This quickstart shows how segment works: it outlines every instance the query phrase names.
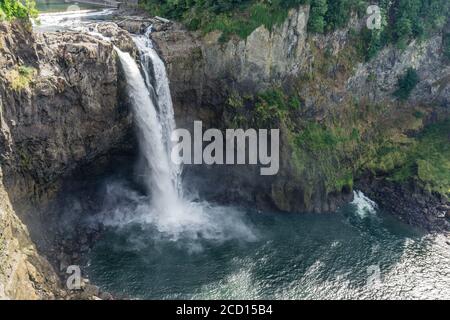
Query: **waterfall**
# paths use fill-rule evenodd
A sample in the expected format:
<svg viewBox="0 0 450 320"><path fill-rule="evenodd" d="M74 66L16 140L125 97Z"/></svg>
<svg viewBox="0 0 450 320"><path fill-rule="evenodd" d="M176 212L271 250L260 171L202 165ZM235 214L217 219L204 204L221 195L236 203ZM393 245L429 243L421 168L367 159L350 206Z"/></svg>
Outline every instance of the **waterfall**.
<svg viewBox="0 0 450 320"><path fill-rule="evenodd" d="M165 64L154 49L151 41L149 37L152 29L151 25L146 31L144 35L134 36L133 39L139 51L142 69L144 73L146 85L150 91L155 93L157 102L158 114L158 118L162 128L162 137L169 160L172 144L170 138L173 131L176 127L172 100L170 90ZM173 181L177 188L177 192L182 196L181 179L181 166L175 165L171 160L169 164L171 171L171 176Z"/></svg>
<svg viewBox="0 0 450 320"><path fill-rule="evenodd" d="M359 216L363 218L372 215L376 214L377 206L377 204L366 196L365 196L363 192L356 190L357 191L353 191L354 196L354 200L350 203L355 206L356 212Z"/></svg>
<svg viewBox="0 0 450 320"><path fill-rule="evenodd" d="M92 217L91 222L113 227L121 227L130 224L138 224L150 231L156 230L155 238L162 238L174 241L182 239L177 245L185 246L190 250L201 250L201 241L207 239L220 242L232 239L240 239L246 241L254 241L256 236L243 220L244 213L237 209L210 204L206 201L201 201L195 191L182 193L181 182L181 167L174 164L170 159L171 145L170 137L175 125L171 95L165 65L154 49L150 37L151 28L147 28L145 35L131 35L139 51L139 65L131 55L114 47L120 61L127 85L127 89L137 129L137 136L142 162L139 174L143 179L143 183L146 190L145 194L133 189L123 181L111 181L107 183L103 209L96 217ZM107 15L107 11L98 11L91 13L77 12L73 14L59 13L42 19L42 30L69 30L81 33L87 33L102 40L112 42L111 38L105 36L98 32L97 24L93 24L90 18L99 15Z"/></svg>
<svg viewBox="0 0 450 320"><path fill-rule="evenodd" d="M241 212L234 210L230 212L226 207L214 206L205 201L192 201L182 194L180 178L181 168L173 163L170 158L171 146L170 138L175 125L174 114L168 80L164 63L155 51L149 38L150 28L145 35L132 36L139 50L141 69L131 55L115 48L122 65L127 83L127 88L138 130L139 147L144 161L141 174L144 178L147 190L151 197L149 201L140 197L134 193L121 188L112 188L112 194L114 198L125 196L132 205L120 206L112 210L114 216L108 220L111 225L132 222L141 222L145 224L154 226L162 234L174 240L183 239L189 239L189 250L199 250L201 245L191 242L200 239L213 239L217 241L222 241L232 238L238 238L252 241L256 238L253 232L241 221Z"/></svg>
<svg viewBox="0 0 450 320"><path fill-rule="evenodd" d="M158 114L158 110L153 102L150 91L135 60L131 57L129 53L124 53L119 48L115 48L121 62L127 82L127 89L131 101L138 130L140 150L145 163L144 163L142 175L145 177L145 185L152 198L152 203L156 211L160 213L169 211L173 213L182 211L180 200L178 195L177 186L173 178L177 173L173 172L173 166L170 161L168 150L163 138L165 133Z"/></svg>

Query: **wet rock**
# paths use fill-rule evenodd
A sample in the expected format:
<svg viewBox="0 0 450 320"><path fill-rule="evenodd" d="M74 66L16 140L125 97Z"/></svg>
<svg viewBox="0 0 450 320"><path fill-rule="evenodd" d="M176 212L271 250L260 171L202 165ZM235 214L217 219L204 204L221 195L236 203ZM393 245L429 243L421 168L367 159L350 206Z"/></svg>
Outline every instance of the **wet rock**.
<svg viewBox="0 0 450 320"><path fill-rule="evenodd" d="M426 192L418 193L419 188L416 185L407 183L399 184L380 178L366 177L357 182L357 188L363 191L366 195L377 203L379 207L396 216L407 223L420 227L430 232L443 232L450 231L450 224L445 217L444 213L438 209L447 205L445 200L433 194Z"/></svg>
<svg viewBox="0 0 450 320"><path fill-rule="evenodd" d="M99 289L100 288L94 285L88 284L84 287L84 294L88 296L98 296L100 292Z"/></svg>
<svg viewBox="0 0 450 320"><path fill-rule="evenodd" d="M106 292L101 292L99 297L101 298L99 299L106 300L113 300L113 296L110 293Z"/></svg>
<svg viewBox="0 0 450 320"><path fill-rule="evenodd" d="M153 20L140 17L134 17L127 16L123 17L120 17L120 19L117 19L116 22L119 27L129 32L130 33L136 34L140 34L144 32L149 26L153 24Z"/></svg>
<svg viewBox="0 0 450 320"><path fill-rule="evenodd" d="M113 44L123 51L128 52L133 56L137 58L137 49L133 41L129 32L120 27L116 23L110 22L100 23L96 24L92 27L94 31L98 32L107 37L111 40ZM136 33L142 33L140 32L133 32Z"/></svg>

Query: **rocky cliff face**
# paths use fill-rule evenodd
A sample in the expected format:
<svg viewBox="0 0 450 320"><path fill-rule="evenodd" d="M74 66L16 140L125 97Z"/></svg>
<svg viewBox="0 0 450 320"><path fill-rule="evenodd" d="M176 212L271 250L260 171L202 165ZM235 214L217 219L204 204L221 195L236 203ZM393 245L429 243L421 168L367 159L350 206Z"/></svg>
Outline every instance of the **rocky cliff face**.
<svg viewBox="0 0 450 320"><path fill-rule="evenodd" d="M417 72L420 80L408 99L407 103L413 105L419 104L449 108L450 104L450 65L446 63L442 54L442 35L436 35L424 41L414 41L408 45L404 51L399 50L394 47L390 47L385 49L376 57L368 63L357 65L352 76L346 81L346 89L354 95L362 97L366 97L372 101L386 100L390 103L393 99L393 94L396 88L398 80L405 72L409 67L414 68Z"/></svg>
<svg viewBox="0 0 450 320"><path fill-rule="evenodd" d="M31 240L27 227L21 221L17 216L2 182L0 182L0 291L0 299L52 299L62 295L61 286L60 281L52 267L46 259L40 255L35 245ZM3 178L2 174L0 168L0 178Z"/></svg>
<svg viewBox="0 0 450 320"><path fill-rule="evenodd" d="M300 69L307 63L308 55L306 51L307 32L306 28L309 14L309 6L303 6L296 10L291 10L285 22L270 31L263 26L258 28L246 39L235 38L225 43L220 42L220 32L213 32L204 36L198 33L187 32L181 25L176 23L166 24L156 20L153 25L155 30L151 36L166 62L178 113L179 122L190 122L196 112L204 114L201 118L207 118L206 114L211 112L216 115L215 109L209 110L201 106L213 107L222 104L231 89L247 92L254 92L265 88L284 79L290 75L297 75Z"/></svg>
<svg viewBox="0 0 450 320"><path fill-rule="evenodd" d="M290 75L297 75L304 64L307 34L307 25L309 13L309 6L303 6L298 9L290 11L286 20L282 25L276 26L271 31L262 25L252 32L245 40L235 39L224 44L220 43L220 32L213 32L205 36L202 40L204 51L205 67L211 79L220 78L227 78L245 88L246 83L250 88L261 89Z"/></svg>
<svg viewBox="0 0 450 320"><path fill-rule="evenodd" d="M46 260L40 256L33 242L39 244L39 250L50 250L61 212L50 212L44 208L56 195L61 185L77 169L83 168L86 178L107 162L115 151L123 152L133 147L128 141L132 135L131 116L125 106L120 104L120 80L116 58L112 44L82 33L58 33L32 34L30 25L22 22L0 24L0 164L3 173L1 177L2 215L0 257L1 261L0 282L3 286L3 293L12 298L53 298L50 293L57 282L53 281L56 275ZM117 36L119 45L132 46L132 41L110 30L110 36Z"/></svg>
<svg viewBox="0 0 450 320"><path fill-rule="evenodd" d="M307 33L308 5L290 11L286 21L270 31L262 26L257 29L246 39L232 39L225 43L220 43L220 34L216 32L205 35L195 32L189 32L176 23L156 23L152 37L159 51L166 61L179 126L191 128L193 120L202 120L206 126L219 127L226 126L229 115L225 106L230 97L237 93L244 98L271 87L295 88L302 100L302 111L290 116L294 127L303 120L312 121L320 124L335 118L343 123L353 117L349 106L356 103L363 105L376 104L384 107L385 117L393 121L422 107L433 117L448 113L450 68L442 56L442 35L436 35L423 42L413 41L404 51L388 46L369 62L358 62L352 31L364 27L364 21L353 18L347 28L324 35L312 35ZM262 207L272 207L287 211L332 211L351 197L351 185L339 190L330 190L316 177L305 171L299 173L294 164L294 151L289 141L291 133L281 126L281 171L276 177L268 178L259 177L257 169L232 167L220 168L187 168L198 174L203 171L214 179L203 185L217 185L217 192L211 194L212 198L254 203ZM416 68L420 81L406 102L401 102L393 95L399 78L411 67ZM401 133L416 129L411 123L399 125ZM381 121L378 128L384 128ZM372 135L367 129L366 136ZM208 186L204 191L212 191ZM359 128L360 133L366 128Z"/></svg>
<svg viewBox="0 0 450 320"><path fill-rule="evenodd" d="M189 32L177 23L156 25L152 37L167 63L177 107L184 106L188 102L190 111L196 105L219 104L230 88L246 92L260 91L270 86L283 84L291 77L307 76L317 71L323 62L316 52L327 53L330 61L342 54L352 44L350 32L363 27L363 21L352 19L348 28L325 35L308 35L306 28L309 14L309 6L302 6L290 11L286 22L270 31L262 26L253 31L247 39L233 39L225 43L220 43L220 32L212 32L204 36L198 33ZM391 46L383 50L367 64L350 61L349 70L336 70L337 64L330 67L329 75L334 81L333 92L328 92L324 102L337 104L347 95L354 95L360 97L369 97L373 100L395 100L392 94L396 87L398 79L409 67L416 68L421 81L411 95L410 101L414 103L435 103L443 106L448 105L449 89L448 80L450 68L442 55L442 35L436 35L425 41L412 41L404 51ZM332 93L336 96L335 89L342 89L338 97L329 97ZM339 73L347 77L337 79ZM317 104L317 100L310 103Z"/></svg>

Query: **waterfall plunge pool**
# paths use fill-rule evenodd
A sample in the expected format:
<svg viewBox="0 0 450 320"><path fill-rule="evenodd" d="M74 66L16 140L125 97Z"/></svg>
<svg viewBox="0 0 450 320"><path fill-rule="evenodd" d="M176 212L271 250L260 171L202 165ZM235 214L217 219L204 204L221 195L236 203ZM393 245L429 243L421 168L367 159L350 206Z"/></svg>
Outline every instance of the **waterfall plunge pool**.
<svg viewBox="0 0 450 320"><path fill-rule="evenodd" d="M230 207L210 208L211 219L203 217L204 230L216 230L215 234L202 234L197 227L190 233L187 225L183 231L166 229L162 232L158 223L136 219L110 223L102 237L94 246L89 256L89 265L86 270L92 282L116 295L136 299L404 299L450 299L450 246L444 236L426 235L398 221L393 217L377 210L360 194L356 194L356 200L335 214L296 214L260 212ZM114 211L123 213L130 209L135 213L137 206L123 197L123 207L115 205Z"/></svg>

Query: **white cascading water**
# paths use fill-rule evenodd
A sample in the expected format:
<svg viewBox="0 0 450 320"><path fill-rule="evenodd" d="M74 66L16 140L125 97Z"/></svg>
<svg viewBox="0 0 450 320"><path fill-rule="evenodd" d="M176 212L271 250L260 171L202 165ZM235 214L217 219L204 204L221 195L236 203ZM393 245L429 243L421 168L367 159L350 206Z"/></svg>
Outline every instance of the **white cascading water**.
<svg viewBox="0 0 450 320"><path fill-rule="evenodd" d="M122 64L127 81L127 85L129 96L131 100L137 125L139 132L139 138L140 150L145 161L145 182L148 192L152 193L155 203L159 203L163 206L173 203L175 199L169 199L177 196L176 189L172 179L172 171L166 147L163 141L163 130L158 115L157 111L138 66L132 57L128 54L116 49Z"/></svg>
<svg viewBox="0 0 450 320"><path fill-rule="evenodd" d="M356 212L359 216L363 218L372 215L376 214L377 206L375 202L370 199L366 196L365 196L363 192L357 190L353 191L354 197L353 201L350 203L355 206L356 210Z"/></svg>
<svg viewBox="0 0 450 320"><path fill-rule="evenodd" d="M145 35L133 35L133 39L139 51L141 66L127 53L115 48L125 74L128 92L138 130L139 147L144 164L139 175L144 177L144 183L148 196L144 196L121 182L110 183L107 187L107 196L104 212L92 220L105 225L120 227L137 223L144 227L149 226L154 227L161 233L156 237L163 237L175 241L184 238L179 244L185 246L190 250L201 250L202 246L196 240L207 239L221 242L230 239L240 239L246 241L254 241L256 237L251 229L242 221L243 213L238 210L220 206L214 206L205 201L191 201L183 194L181 184L181 167L174 164L170 159L171 143L170 138L175 126L174 114L170 90L165 65L154 49L150 38L151 28L147 28ZM104 11L86 12L82 11L41 15L42 24L34 28L43 31L68 30L87 33L105 41L112 40L98 32L97 23L92 23L89 18L99 16L105 16L111 13L109 9Z"/></svg>
<svg viewBox="0 0 450 320"><path fill-rule="evenodd" d="M114 12L114 9L104 9L100 11L96 10L81 10L77 5L69 6L68 10L64 12L46 13L40 14L38 19L39 23L35 20L31 20L33 25L34 29L38 31L58 31L66 29L76 29L85 24L90 23L89 18L95 19L96 18L103 18L110 15Z"/></svg>
<svg viewBox="0 0 450 320"><path fill-rule="evenodd" d="M139 144L145 164L142 174L145 178L148 191L151 196L151 202L147 202L132 192L127 191L127 197L137 204L133 209L125 208L116 208L115 214L120 220L119 224L130 222L142 222L152 224L161 232L174 240L184 237L190 239L204 238L219 240L224 240L230 238L239 238L251 241L255 239L253 232L241 221L239 212L232 212L224 207L212 206L206 202L193 202L183 197L180 178L181 168L173 163L170 159L171 143L170 138L175 126L174 114L167 75L164 63L153 48L149 35L151 28L144 35L134 36L133 38L139 50L142 73L136 62L130 55L116 48L120 60L123 67L127 83L128 93L132 103L139 134ZM124 192L113 190L111 194ZM111 222L115 225L114 218Z"/></svg>
<svg viewBox="0 0 450 320"><path fill-rule="evenodd" d="M146 31L144 35L138 36L134 36L133 39L139 51L142 69L144 73L146 85L149 90L155 92L157 101L158 117L162 130L162 137L169 160L170 158L170 152L172 145L170 138L172 133L176 127L173 106L165 64L154 49L150 37L152 27L150 26ZM177 189L178 194L182 196L181 178L181 166L177 165L170 161L169 166L171 170L171 177ZM148 70L153 70L153 79Z"/></svg>

